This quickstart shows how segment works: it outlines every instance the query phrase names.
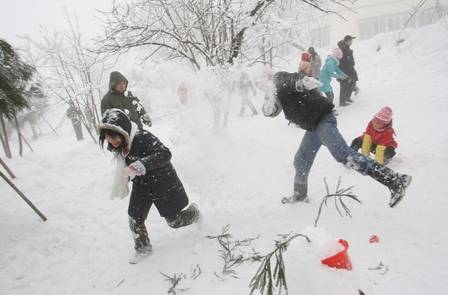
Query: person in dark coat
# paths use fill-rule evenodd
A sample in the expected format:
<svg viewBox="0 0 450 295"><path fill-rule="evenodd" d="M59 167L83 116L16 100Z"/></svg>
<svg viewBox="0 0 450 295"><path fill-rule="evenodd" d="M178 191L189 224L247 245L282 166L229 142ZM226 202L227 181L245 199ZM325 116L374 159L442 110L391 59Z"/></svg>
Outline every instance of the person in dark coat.
<svg viewBox="0 0 450 295"><path fill-rule="evenodd" d="M116 108L120 109L126 113L130 118L139 128L139 129L143 129L143 123L151 128L152 123L150 117L144 108L140 103L138 98L132 95L132 94L129 90L126 96L125 93L128 86L128 81L120 72L114 71L110 73L110 77L108 93L102 98L101 105L101 113L104 114L107 109Z"/></svg>
<svg viewBox="0 0 450 295"><path fill-rule="evenodd" d="M340 87L340 106L346 106L350 104L354 100L351 100L351 93L355 90L356 84L358 80L358 76L355 67L355 61L353 55L353 51L350 47L353 41L357 37L353 37L349 35L346 35L343 40L338 42L338 47L342 50L343 56L339 64L339 68L349 77L346 79L339 79Z"/></svg>
<svg viewBox="0 0 450 295"><path fill-rule="evenodd" d="M321 69L322 63L321 59L319 55L315 50L314 47L309 47L308 49L308 53L310 53L311 57L311 62L310 60L311 67L311 71L312 77L318 80L319 80L320 71Z"/></svg>
<svg viewBox="0 0 450 295"><path fill-rule="evenodd" d="M357 152L349 147L337 128L336 118L333 111L334 105L316 90L317 85L308 83L311 78L296 73L278 72L271 78L266 76L267 84L262 88L266 93L263 109L264 116L276 117L282 110L287 120L306 130L305 134L295 157L294 164L296 172L294 183L294 194L282 200L283 204L298 201L307 201L307 186L309 173L317 153L322 145L326 146L336 161L340 162L364 175L368 175L389 188L391 195L389 204L392 208L402 199L411 180L411 176L397 173L391 169L376 162L372 159Z"/></svg>
<svg viewBox="0 0 450 295"><path fill-rule="evenodd" d="M75 106L73 102L71 101L70 100L69 107L66 111L66 116L71 120L73 128L74 129L77 140L78 141L83 140L82 124Z"/></svg>
<svg viewBox="0 0 450 295"><path fill-rule="evenodd" d="M136 255L144 255L150 253L152 249L145 225L145 221L152 205L156 207L161 217L164 217L170 227L175 228L186 226L198 221L200 212L194 202L187 207L189 200L182 184L171 162L171 153L156 136L146 130L138 129L135 123L122 111L118 109L109 109L105 113L99 128L99 142L102 147L107 140L107 149L123 158L127 166L123 173L129 176L133 184L128 209L129 225L134 237Z"/></svg>

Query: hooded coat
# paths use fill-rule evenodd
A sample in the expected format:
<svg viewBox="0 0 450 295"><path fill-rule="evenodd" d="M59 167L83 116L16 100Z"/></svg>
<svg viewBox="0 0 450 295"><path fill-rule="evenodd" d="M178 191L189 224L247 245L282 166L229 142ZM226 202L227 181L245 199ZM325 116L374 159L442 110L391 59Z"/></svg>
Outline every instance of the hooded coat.
<svg viewBox="0 0 450 295"><path fill-rule="evenodd" d="M304 88L301 89L297 86L303 77L298 73L279 72L274 75L273 80L275 88L275 96L276 104L280 105L287 120L298 125L303 129L310 131L314 131L322 119L322 118L333 110L334 104L320 94L316 89L308 90ZM275 112L272 114L265 113L266 116L276 116L280 112L280 108L274 108Z"/></svg>
<svg viewBox="0 0 450 295"><path fill-rule="evenodd" d="M140 106L138 98L130 95L126 97L124 93L120 93L114 90L115 86L121 81L125 81L128 87L128 81L120 72L114 71L110 75L109 88L108 93L103 96L101 103L101 113L104 114L107 109L117 108L125 112L134 123L141 129L144 128L140 118L146 113L144 109Z"/></svg>
<svg viewBox="0 0 450 295"><path fill-rule="evenodd" d="M333 92L333 90L331 86L332 77L337 78L344 78L346 75L338 68L339 63L338 61L334 56L330 55L326 58L323 68L320 72L320 80L323 84L323 85L320 89L321 92L328 93Z"/></svg>
<svg viewBox="0 0 450 295"><path fill-rule="evenodd" d="M132 198L149 198L156 206L159 212L162 217L170 217L175 215L183 209L188 203L188 198L183 186L175 170L170 161L172 155L168 148L155 136L147 130L137 129L135 125L128 118L122 111L113 109L105 115L99 127L100 130L105 129L109 129L120 133L125 139L125 147L120 151L115 151L121 154L127 166L138 160L146 167L146 174L133 178ZM133 208L130 203L129 215L135 218L143 216L133 216L139 213L139 208ZM108 150L114 151L114 148L108 144Z"/></svg>

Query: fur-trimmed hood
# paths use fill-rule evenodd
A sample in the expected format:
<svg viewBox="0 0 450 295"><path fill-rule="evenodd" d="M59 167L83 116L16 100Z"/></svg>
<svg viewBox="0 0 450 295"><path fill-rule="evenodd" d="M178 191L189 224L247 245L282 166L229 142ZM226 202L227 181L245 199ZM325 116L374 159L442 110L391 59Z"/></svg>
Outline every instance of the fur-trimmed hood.
<svg viewBox="0 0 450 295"><path fill-rule="evenodd" d="M138 128L136 124L130 120L128 116L121 110L116 108L106 110L101 123L98 125L99 133L104 129L112 130L120 134L124 137L126 145L122 152L125 156L131 150L131 146ZM108 142L108 150L114 150L114 149Z"/></svg>

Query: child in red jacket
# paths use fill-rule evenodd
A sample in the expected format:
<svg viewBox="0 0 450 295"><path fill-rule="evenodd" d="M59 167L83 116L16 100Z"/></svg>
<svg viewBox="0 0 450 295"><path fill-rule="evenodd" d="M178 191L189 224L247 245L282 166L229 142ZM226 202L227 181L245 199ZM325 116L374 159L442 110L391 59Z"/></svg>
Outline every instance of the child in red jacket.
<svg viewBox="0 0 450 295"><path fill-rule="evenodd" d="M381 164L385 164L396 154L395 150L398 145L394 138L395 132L392 126L392 109L386 106L379 111L369 123L363 135L354 139L351 145L352 148L357 151L361 148L361 153L367 156L371 153L369 152L375 153L375 160Z"/></svg>

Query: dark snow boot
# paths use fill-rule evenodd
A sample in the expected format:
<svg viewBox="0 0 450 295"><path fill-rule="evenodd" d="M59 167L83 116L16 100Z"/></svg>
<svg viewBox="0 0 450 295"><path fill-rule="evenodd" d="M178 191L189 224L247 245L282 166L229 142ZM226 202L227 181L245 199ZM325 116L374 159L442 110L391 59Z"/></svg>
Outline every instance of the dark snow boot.
<svg viewBox="0 0 450 295"><path fill-rule="evenodd" d="M200 212L196 204L192 202L192 204L174 216L170 217L166 217L166 220L169 226L173 228L177 228L186 226L199 221L200 217Z"/></svg>
<svg viewBox="0 0 450 295"><path fill-rule="evenodd" d="M145 225L144 220L140 219L135 219L131 217L129 217L129 223L130 229L132 233L135 245L134 247L136 251L136 253L142 253L151 252L152 248Z"/></svg>
<svg viewBox="0 0 450 295"><path fill-rule="evenodd" d="M410 175L402 174L394 172L393 170L385 166L375 162L370 170L368 174L373 178L384 185L388 187L391 193L391 198L389 204L390 207L394 207L401 201L404 196L406 192L407 187L410 185L412 178Z"/></svg>

